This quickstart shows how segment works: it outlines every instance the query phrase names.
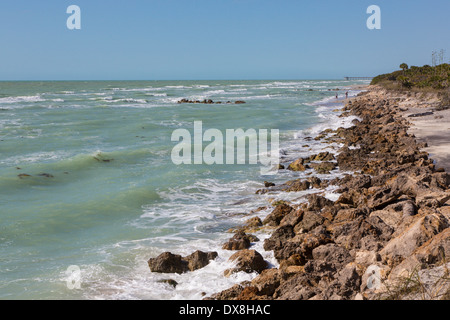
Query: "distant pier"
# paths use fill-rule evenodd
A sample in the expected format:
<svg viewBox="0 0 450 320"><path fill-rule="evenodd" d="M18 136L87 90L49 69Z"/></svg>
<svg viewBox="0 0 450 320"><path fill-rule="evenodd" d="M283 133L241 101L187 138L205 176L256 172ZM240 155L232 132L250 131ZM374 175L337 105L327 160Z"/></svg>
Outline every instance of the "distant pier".
<svg viewBox="0 0 450 320"><path fill-rule="evenodd" d="M371 80L374 78L372 77L344 77L344 79L348 81L351 80Z"/></svg>

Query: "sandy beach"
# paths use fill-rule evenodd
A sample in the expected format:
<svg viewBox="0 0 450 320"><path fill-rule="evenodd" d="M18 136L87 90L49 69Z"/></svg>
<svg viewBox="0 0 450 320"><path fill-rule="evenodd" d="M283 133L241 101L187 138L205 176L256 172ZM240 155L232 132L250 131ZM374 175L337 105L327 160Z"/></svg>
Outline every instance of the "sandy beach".
<svg viewBox="0 0 450 320"><path fill-rule="evenodd" d="M442 110L440 111L435 111L431 114L418 117L414 117L408 118L412 125L411 126L409 132L415 135L418 141L422 141L427 143L428 147L423 148L423 150L429 153L430 157L436 161L436 166L444 168L446 171L450 171L450 141L449 137L450 133L450 110ZM405 112L405 116L422 112L424 112L422 108L411 108Z"/></svg>

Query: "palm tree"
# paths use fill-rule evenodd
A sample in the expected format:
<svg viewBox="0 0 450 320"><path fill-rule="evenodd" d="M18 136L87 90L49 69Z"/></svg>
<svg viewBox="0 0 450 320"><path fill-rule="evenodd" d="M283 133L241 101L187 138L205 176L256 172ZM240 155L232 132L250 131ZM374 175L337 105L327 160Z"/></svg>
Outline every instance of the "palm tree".
<svg viewBox="0 0 450 320"><path fill-rule="evenodd" d="M409 67L408 66L406 63L402 63L400 66L400 67L405 73L406 69L407 71Z"/></svg>

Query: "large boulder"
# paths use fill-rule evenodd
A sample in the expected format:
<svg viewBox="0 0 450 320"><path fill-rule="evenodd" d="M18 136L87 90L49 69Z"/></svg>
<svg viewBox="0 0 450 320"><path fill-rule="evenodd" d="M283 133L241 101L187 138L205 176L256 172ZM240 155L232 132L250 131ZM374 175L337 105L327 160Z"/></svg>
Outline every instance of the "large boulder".
<svg viewBox="0 0 450 320"><path fill-rule="evenodd" d="M230 239L223 245L222 249L227 250L238 250L247 249L250 247L251 241L250 237L244 232L242 231L237 231L234 236Z"/></svg>
<svg viewBox="0 0 450 320"><path fill-rule="evenodd" d="M255 250L245 249L247 250L241 250L232 255L229 260L235 262L235 267L231 269L227 269L224 273L225 276L229 276L233 273L240 272L242 271L247 273L251 273L255 272L260 273L268 267L268 263L264 259L260 253Z"/></svg>
<svg viewBox="0 0 450 320"><path fill-rule="evenodd" d="M207 252L197 251L186 257L168 252L164 252L155 258L149 258L148 263L149 267L152 272L163 273L182 273L199 269L209 264L210 260L214 260L217 256L217 252Z"/></svg>

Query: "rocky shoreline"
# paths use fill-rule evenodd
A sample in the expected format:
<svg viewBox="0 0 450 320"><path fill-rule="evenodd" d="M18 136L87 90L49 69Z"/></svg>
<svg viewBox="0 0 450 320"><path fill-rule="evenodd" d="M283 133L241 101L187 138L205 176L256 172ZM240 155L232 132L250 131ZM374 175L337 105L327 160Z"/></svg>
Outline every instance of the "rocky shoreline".
<svg viewBox="0 0 450 320"><path fill-rule="evenodd" d="M252 280L241 283L207 298L217 300L330 300L393 299L450 299L450 281L449 277L450 259L450 206L446 204L450 197L450 175L441 168L437 168L427 152L422 151L426 143L416 141L415 137L408 133L409 123L398 104L407 96L387 97L380 88L372 87L348 102L342 110L341 116L357 116L359 120L353 120L354 127L326 130L316 138L325 144L338 143L343 145L336 155L326 152L295 160L287 166L287 170L302 171L312 167L317 173L326 173L336 168L350 174L331 180L322 180L316 177L292 180L280 185L265 182L265 188L258 190L258 194L276 191L294 192L317 188L318 192L307 196L308 202L300 205L282 201L273 201L273 211L263 219L254 217L235 230L235 234L222 248L237 251L230 259L236 262L236 269L227 270L226 275L237 271L258 272L258 276ZM262 229L270 230L271 236L264 241L264 250L273 252L279 264L279 268L269 268L259 253L251 248L251 243L255 240L252 233ZM320 190L334 185L340 197L335 201L328 200ZM208 253L208 257L215 257L214 253Z"/></svg>

